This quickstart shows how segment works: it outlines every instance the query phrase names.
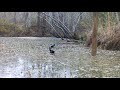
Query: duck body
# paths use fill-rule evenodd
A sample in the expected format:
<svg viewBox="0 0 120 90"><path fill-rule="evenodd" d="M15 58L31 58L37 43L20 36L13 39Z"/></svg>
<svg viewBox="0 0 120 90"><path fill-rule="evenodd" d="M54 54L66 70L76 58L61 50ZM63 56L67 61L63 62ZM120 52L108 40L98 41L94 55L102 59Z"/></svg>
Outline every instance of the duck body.
<svg viewBox="0 0 120 90"><path fill-rule="evenodd" d="M56 52L52 50L50 50L50 54L51 52L52 54Z"/></svg>
<svg viewBox="0 0 120 90"><path fill-rule="evenodd" d="M55 44L54 44L50 46L49 49L50 53L53 54L55 53L55 51L51 49L54 48Z"/></svg>

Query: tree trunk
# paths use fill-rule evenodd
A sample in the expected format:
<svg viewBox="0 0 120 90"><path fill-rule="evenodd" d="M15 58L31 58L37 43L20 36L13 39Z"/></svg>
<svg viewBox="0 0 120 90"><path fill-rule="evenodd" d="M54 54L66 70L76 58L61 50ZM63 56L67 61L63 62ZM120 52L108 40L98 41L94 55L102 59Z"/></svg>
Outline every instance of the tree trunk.
<svg viewBox="0 0 120 90"><path fill-rule="evenodd" d="M40 14L43 12L38 12L37 24L38 30L39 31L37 31L39 35L37 36L44 36L45 35L46 25L46 20L45 22L46 16L44 16L41 18L40 19Z"/></svg>
<svg viewBox="0 0 120 90"><path fill-rule="evenodd" d="M93 15L93 25L94 23L93 27L92 40L92 56L96 56L97 50L97 37L98 23L98 12L94 12Z"/></svg>
<svg viewBox="0 0 120 90"><path fill-rule="evenodd" d="M38 30L37 31L39 35L37 36L42 36L42 33L39 31L41 31L40 28L40 16L41 12L38 12L37 23Z"/></svg>
<svg viewBox="0 0 120 90"><path fill-rule="evenodd" d="M119 24L119 17L118 12L115 12L116 16L117 24Z"/></svg>
<svg viewBox="0 0 120 90"><path fill-rule="evenodd" d="M111 35L111 19L110 12L108 12L108 18L107 16L108 20L107 27L108 35Z"/></svg>
<svg viewBox="0 0 120 90"><path fill-rule="evenodd" d="M24 27L27 28L27 21L29 14L29 12L24 12L24 23L25 23Z"/></svg>
<svg viewBox="0 0 120 90"><path fill-rule="evenodd" d="M15 24L14 29L14 33L16 29L17 20L16 22L16 12L14 12L14 26Z"/></svg>

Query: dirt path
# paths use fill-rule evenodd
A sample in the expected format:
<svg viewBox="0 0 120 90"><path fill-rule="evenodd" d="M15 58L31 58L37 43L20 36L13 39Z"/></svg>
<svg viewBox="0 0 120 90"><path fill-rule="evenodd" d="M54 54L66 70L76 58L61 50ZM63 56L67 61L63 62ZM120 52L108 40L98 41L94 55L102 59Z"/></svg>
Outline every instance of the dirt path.
<svg viewBox="0 0 120 90"><path fill-rule="evenodd" d="M102 50L98 50L98 53L96 57L91 57L90 53L90 49L83 47L80 46L80 45L73 42L67 42L63 40L57 38L47 37L40 38L36 37L1 37L0 40L0 77L6 77L25 78L61 78L59 77L66 78L75 78L82 77L80 78L91 77L120 77L120 52L106 51ZM48 47L49 49L50 44L56 44L56 45L54 49L55 51L55 55L50 55Z"/></svg>

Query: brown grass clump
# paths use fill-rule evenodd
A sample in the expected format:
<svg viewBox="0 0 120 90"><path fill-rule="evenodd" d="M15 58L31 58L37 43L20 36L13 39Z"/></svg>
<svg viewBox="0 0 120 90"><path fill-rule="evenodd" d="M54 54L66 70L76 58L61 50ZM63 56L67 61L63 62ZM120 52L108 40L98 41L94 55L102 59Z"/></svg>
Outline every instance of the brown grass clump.
<svg viewBox="0 0 120 90"><path fill-rule="evenodd" d="M111 30L110 34L107 35L107 37L104 42L105 46L103 47L108 50L120 50L120 24L119 24L112 30Z"/></svg>
<svg viewBox="0 0 120 90"><path fill-rule="evenodd" d="M0 36L1 36L5 37L3 36L7 37L16 36L20 36L22 34L23 30L24 29L21 29L16 23L16 25L5 20L0 19Z"/></svg>
<svg viewBox="0 0 120 90"><path fill-rule="evenodd" d="M111 50L120 50L120 24L116 25L118 26L112 27L110 28L112 29L105 31L98 31L97 40L97 46L102 49ZM89 32L87 37L86 46L90 47L92 44L92 32Z"/></svg>

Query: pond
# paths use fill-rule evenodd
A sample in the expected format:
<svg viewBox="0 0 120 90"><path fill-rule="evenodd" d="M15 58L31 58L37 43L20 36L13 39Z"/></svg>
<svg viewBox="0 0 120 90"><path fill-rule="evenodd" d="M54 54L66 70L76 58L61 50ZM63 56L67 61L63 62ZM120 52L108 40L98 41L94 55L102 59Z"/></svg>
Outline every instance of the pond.
<svg viewBox="0 0 120 90"><path fill-rule="evenodd" d="M82 45L74 43L75 42L68 42L65 40L61 40L60 38L48 37L40 37L42 38L36 37L1 37L0 40L0 78L101 78L112 77L119 78L120 76L120 51L114 51L102 50L98 49L97 56L93 57L91 56L91 52L90 48L84 47ZM50 54L49 51L49 47L51 44L55 44L55 49L54 47L55 54Z"/></svg>

